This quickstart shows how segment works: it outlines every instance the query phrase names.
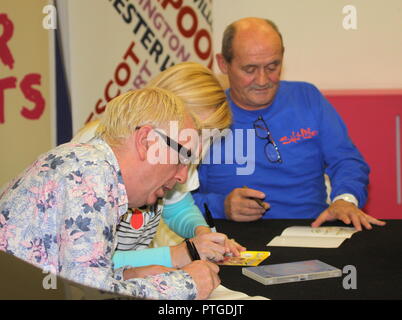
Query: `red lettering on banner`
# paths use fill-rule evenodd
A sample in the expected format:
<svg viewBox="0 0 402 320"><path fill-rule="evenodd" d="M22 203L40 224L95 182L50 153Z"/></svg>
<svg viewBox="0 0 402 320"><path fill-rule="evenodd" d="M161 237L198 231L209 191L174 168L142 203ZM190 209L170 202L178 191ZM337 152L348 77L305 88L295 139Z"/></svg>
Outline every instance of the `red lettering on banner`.
<svg viewBox="0 0 402 320"><path fill-rule="evenodd" d="M13 69L14 60L10 50L7 44L8 41L12 38L14 27L12 21L8 19L7 15L5 14L0 14L0 23L3 27L3 32L0 38L0 59L4 65L8 66L11 69Z"/></svg>
<svg viewBox="0 0 402 320"><path fill-rule="evenodd" d="M212 50L212 41L210 33L206 29L202 29L198 30L199 23L197 15L193 8L189 6L182 7L183 0L175 1L167 0L163 0L161 5L164 10L170 3L175 10L179 10L176 21L177 26L179 31L183 36L187 38L194 37L194 49L198 57L203 60L207 60L211 56ZM201 39L205 39L207 43L205 51L201 49ZM185 27L184 23L184 19L188 21L187 16L191 19L190 25ZM211 69L213 63L213 59L212 57L208 65ZM184 58L182 61L186 61ZM205 5L204 8L205 11Z"/></svg>
<svg viewBox="0 0 402 320"><path fill-rule="evenodd" d="M97 114L100 114L104 112L106 105L101 106L101 105L103 102L102 98L101 100L100 98L97 102L96 107L95 105L95 110ZM86 123L91 120L89 119L87 119Z"/></svg>
<svg viewBox="0 0 402 320"><path fill-rule="evenodd" d="M155 15L153 20L154 24L158 31L161 30L162 26L162 23L164 23L165 29L163 32L162 36L163 40L168 34L171 34L173 30L172 29L169 24L165 21L163 16L161 13L157 12ZM177 36L173 35L174 36L177 38Z"/></svg>
<svg viewBox="0 0 402 320"><path fill-rule="evenodd" d="M188 38L193 36L196 31L197 31L198 23L198 19L196 14L192 8L187 6L183 8L182 7L177 16L177 25L179 30L182 35ZM184 28L183 23L183 22L185 15L189 15L192 19L191 28L187 29Z"/></svg>
<svg viewBox="0 0 402 320"><path fill-rule="evenodd" d="M127 3L121 0L113 0L114 8L126 24L132 24L132 32L136 37L139 45L147 51L155 64L159 64L159 70L162 71L175 64L174 60L187 61L192 57L188 47L180 41L185 38L192 38L195 55L209 63L207 67L212 68L213 61L211 36L209 31L200 27L200 16L197 10L188 5L183 5L184 0L138 0L138 5L142 9L138 9L131 3ZM131 82L131 89L138 89L144 86L151 79L152 73L147 64L148 60L143 61L141 68L133 70L133 66L140 66L140 60L134 51L135 42L132 42L123 57L123 61L119 62L114 70L113 76L106 83L102 97L97 100L94 110L89 116L85 123L90 121L99 114L103 113L109 101L120 94ZM175 21L177 29L172 27L164 17L165 12L157 12L161 9L173 11L177 13ZM207 5L203 0L197 3L202 15L207 19L205 12Z"/></svg>
<svg viewBox="0 0 402 320"><path fill-rule="evenodd" d="M4 91L7 89L15 88L16 86L16 81L17 81L16 77L9 77L1 79L0 80L0 124L5 122L4 109Z"/></svg>
<svg viewBox="0 0 402 320"><path fill-rule="evenodd" d="M195 50L197 54L201 59L205 60L210 56L212 48L212 41L209 33L204 29L203 29L196 33L196 35L194 41ZM201 51L199 43L204 36L207 40L208 44L208 49L204 52Z"/></svg>
<svg viewBox="0 0 402 320"><path fill-rule="evenodd" d="M123 56L123 61L118 64L114 72L113 79L109 80L106 85L104 91L104 99L101 98L96 101L95 110L96 116L104 112L107 104L109 101L121 94L120 88L126 86L130 79L131 73L131 69L130 65L134 62L135 65L138 65L140 61L138 57L134 51L135 42L132 42L126 51ZM86 120L85 123L90 122L95 115L93 111Z"/></svg>
<svg viewBox="0 0 402 320"><path fill-rule="evenodd" d="M128 57L131 57L135 64L138 64L139 62L139 60L137 56L134 52L133 49L135 44L133 41L130 46L127 50L124 56L123 57L125 61Z"/></svg>
<svg viewBox="0 0 402 320"><path fill-rule="evenodd" d="M213 54L210 59L210 61L208 65L208 68L212 70L213 62L214 59Z"/></svg>
<svg viewBox="0 0 402 320"><path fill-rule="evenodd" d="M119 86L123 86L127 84L127 83L130 78L131 73L130 68L126 62L123 62L119 64L115 71L115 77L116 81ZM125 78L121 79L120 77L121 73L122 75L121 70L125 70Z"/></svg>
<svg viewBox="0 0 402 320"><path fill-rule="evenodd" d="M178 10L175 21L178 33L174 35L174 30L165 19L163 14L158 11L156 1L152 0L138 0L138 4L144 12L145 16L141 15L139 11L131 4L127 5L119 0L119 7L114 6L119 15L121 15L125 23L130 23L134 22L134 27L132 31L139 39L140 45L153 57L156 64L159 64L161 72L176 63L171 59L171 55L175 52L175 56L180 62L187 61L191 58L191 54L188 50L188 46L181 43L181 38L193 38L193 46L195 55L201 59L208 61L208 66L212 67L213 60L212 53L212 41L211 36L206 29L200 29L199 16L197 10L189 6L183 6L184 1L168 1L158 0L160 7L165 10ZM166 43L171 52L166 49L164 43L157 38L157 35L152 28L151 23L160 33L161 39L166 39ZM205 16L206 3L202 1L198 3L198 8L202 11L201 14ZM123 12L126 7L126 14ZM132 19L135 15L136 20Z"/></svg>
<svg viewBox="0 0 402 320"><path fill-rule="evenodd" d="M110 80L106 86L105 88L104 95L106 99L106 102L108 102L119 95L120 95L121 91L118 89L115 94L116 95L110 96L109 93L109 88L110 88L112 84L114 84L113 80Z"/></svg>
<svg viewBox="0 0 402 320"><path fill-rule="evenodd" d="M161 5L165 10L168 4L171 4L175 9L179 9L182 5L183 0L163 0Z"/></svg>
<svg viewBox="0 0 402 320"><path fill-rule="evenodd" d="M20 84L20 88L24 95L26 99L30 101L35 103L35 107L32 109L28 109L25 105L21 111L21 115L28 119L39 119L42 115L45 109L45 100L40 92L32 87L32 85L41 85L41 75L33 73L25 76Z"/></svg>
<svg viewBox="0 0 402 320"><path fill-rule="evenodd" d="M36 103L32 110L22 105L21 115L28 119L39 119L42 115L45 109L45 100L40 92L31 86L41 84L41 75L36 73L31 73L26 75L25 75L19 86L22 93L27 100ZM0 24L3 28L3 32L0 38L0 61L11 69L14 67L14 59L11 51L7 44L12 38L14 29L13 22L8 18L6 14L0 14ZM5 96L4 91L7 89L12 89L16 88L17 78L13 76L0 79L0 124L5 123Z"/></svg>

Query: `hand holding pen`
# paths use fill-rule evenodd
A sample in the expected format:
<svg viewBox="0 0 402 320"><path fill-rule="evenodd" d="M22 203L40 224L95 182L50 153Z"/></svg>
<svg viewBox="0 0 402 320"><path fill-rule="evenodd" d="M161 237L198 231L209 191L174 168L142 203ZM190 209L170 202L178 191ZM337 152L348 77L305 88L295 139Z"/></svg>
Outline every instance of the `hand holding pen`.
<svg viewBox="0 0 402 320"><path fill-rule="evenodd" d="M246 248L237 243L234 239L230 239L223 233L216 232L215 224L210 210L209 209L206 203L204 205L204 216L212 232L205 232L206 227L200 227L196 229L196 237L186 240L187 249L191 258L193 261L199 259L217 262L223 260L225 256L239 256L241 251L247 250ZM201 230L198 234L197 229Z"/></svg>
<svg viewBox="0 0 402 320"><path fill-rule="evenodd" d="M248 221L254 221L260 219L266 212L270 207L269 203L263 201L266 196L263 192L253 189L252 189L245 186L241 188L237 188L233 190L229 194L224 201L224 206L225 214L228 219L241 222Z"/></svg>
<svg viewBox="0 0 402 320"><path fill-rule="evenodd" d="M257 197L251 197L249 198L253 200L262 208L264 208L264 204L262 200ZM251 190L246 186L244 184L243 189Z"/></svg>

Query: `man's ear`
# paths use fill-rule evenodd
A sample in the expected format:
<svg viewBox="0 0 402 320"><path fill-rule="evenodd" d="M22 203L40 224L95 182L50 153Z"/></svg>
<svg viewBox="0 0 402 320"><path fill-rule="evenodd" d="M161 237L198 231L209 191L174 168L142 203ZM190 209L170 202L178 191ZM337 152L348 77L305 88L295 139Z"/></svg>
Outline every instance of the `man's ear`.
<svg viewBox="0 0 402 320"><path fill-rule="evenodd" d="M133 141L136 148L136 150L141 161L145 161L147 158L147 153L151 142L148 138L149 135L153 128L150 126L145 125L136 130L133 134Z"/></svg>
<svg viewBox="0 0 402 320"><path fill-rule="evenodd" d="M228 63L227 62L221 53L217 53L219 54L216 54L216 59L220 70L223 74L227 74Z"/></svg>

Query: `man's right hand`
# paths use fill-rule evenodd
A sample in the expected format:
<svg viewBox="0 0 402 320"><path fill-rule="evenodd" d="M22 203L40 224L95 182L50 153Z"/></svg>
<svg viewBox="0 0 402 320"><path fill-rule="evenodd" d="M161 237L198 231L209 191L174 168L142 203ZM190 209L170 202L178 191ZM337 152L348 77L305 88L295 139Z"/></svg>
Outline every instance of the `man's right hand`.
<svg viewBox="0 0 402 320"><path fill-rule="evenodd" d="M196 260L182 268L182 270L186 271L192 278L196 284L197 292L197 299L200 300L207 299L211 293L220 283L220 279L218 275L219 268L216 264L206 261Z"/></svg>
<svg viewBox="0 0 402 320"><path fill-rule="evenodd" d="M251 198L256 198L262 200L265 198L265 194L262 192L254 189L246 188L236 188L227 196L224 202L225 216L230 220L241 222L252 221L260 219L264 214L270 207L269 203L263 202L263 208L254 200Z"/></svg>

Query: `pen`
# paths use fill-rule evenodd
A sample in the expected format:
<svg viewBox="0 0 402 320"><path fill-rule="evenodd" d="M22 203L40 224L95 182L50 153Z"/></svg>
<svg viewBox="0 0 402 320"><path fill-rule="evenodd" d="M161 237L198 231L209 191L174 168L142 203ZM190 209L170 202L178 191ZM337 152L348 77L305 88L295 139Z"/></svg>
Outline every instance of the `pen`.
<svg viewBox="0 0 402 320"><path fill-rule="evenodd" d="M204 204L206 220L212 232L216 232L216 228L214 222L211 211L209 209L207 204L205 202ZM226 257L231 256L229 257L233 256L231 252L228 252L224 253L225 258Z"/></svg>
<svg viewBox="0 0 402 320"><path fill-rule="evenodd" d="M252 197L249 197L253 200L256 201L259 206L263 208L264 208L263 201L260 200L260 199ZM248 189L249 189L248 187L244 185L243 188Z"/></svg>
<svg viewBox="0 0 402 320"><path fill-rule="evenodd" d="M190 257L192 261L201 260L200 256L199 255L197 248L195 246L189 239L185 239L186 246L189 253Z"/></svg>
<svg viewBox="0 0 402 320"><path fill-rule="evenodd" d="M194 255L195 259L193 260L201 260L200 256L196 247L194 243L192 242L190 242L192 246L194 251Z"/></svg>
<svg viewBox="0 0 402 320"><path fill-rule="evenodd" d="M206 203L204 203L205 213L206 220L212 232L216 232L216 230L214 222L211 211L209 209Z"/></svg>

